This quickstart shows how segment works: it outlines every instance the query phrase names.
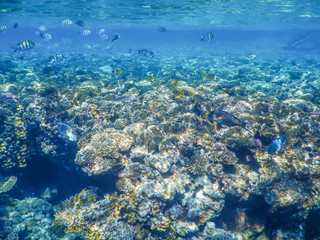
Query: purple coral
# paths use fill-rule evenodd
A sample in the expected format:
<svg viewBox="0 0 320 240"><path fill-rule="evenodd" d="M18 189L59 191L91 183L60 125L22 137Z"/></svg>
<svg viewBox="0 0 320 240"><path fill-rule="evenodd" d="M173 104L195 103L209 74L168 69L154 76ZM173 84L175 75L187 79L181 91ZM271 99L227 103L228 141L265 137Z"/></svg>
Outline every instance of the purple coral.
<svg viewBox="0 0 320 240"><path fill-rule="evenodd" d="M254 139L254 141L256 145L256 146L259 150L260 148L261 150L262 144L261 140L257 139Z"/></svg>
<svg viewBox="0 0 320 240"><path fill-rule="evenodd" d="M213 151L221 151L225 149L225 148L224 144L216 142L217 143L214 143L212 147Z"/></svg>
<svg viewBox="0 0 320 240"><path fill-rule="evenodd" d="M2 105L8 102L17 102L17 96L12 93L8 92L1 92L0 95L0 104Z"/></svg>

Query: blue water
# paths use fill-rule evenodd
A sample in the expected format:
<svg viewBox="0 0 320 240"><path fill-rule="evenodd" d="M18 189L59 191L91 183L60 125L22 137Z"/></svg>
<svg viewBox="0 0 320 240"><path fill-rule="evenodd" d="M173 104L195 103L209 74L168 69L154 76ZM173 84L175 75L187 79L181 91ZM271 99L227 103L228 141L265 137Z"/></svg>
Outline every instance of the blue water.
<svg viewBox="0 0 320 240"><path fill-rule="evenodd" d="M305 239L320 239L318 196L318 170L320 155L319 117L320 102L319 70L320 48L320 1L314 0L244 0L122 1L92 0L38 1L0 0L0 156L0 239L179 239L259 239ZM93 149L95 159L85 159L91 170L85 170L77 158L95 136L109 128L120 132L130 125L141 122L152 127L159 126L164 137L158 137L156 131L151 133L155 143L144 143L147 133L135 136L131 148L121 152L125 164L116 165L102 174L94 167L99 165L100 149ZM253 124L249 129L256 133L248 137L244 133L224 132L225 127L217 126L211 129L205 113L217 108L235 111L235 115ZM161 184L174 176L180 176L172 182L191 181L171 200L157 195L151 197L145 192L134 195L121 180L128 181L137 192L145 182ZM78 135L78 142L69 141L58 136L56 126L49 120L55 113L59 120L75 128ZM186 163L198 155L207 157L210 163L199 163L214 168L199 175L190 174ZM288 139L276 156L267 156L268 146L273 140L287 134ZM68 224L71 220L65 214L72 209L72 201L78 201L79 213L71 213L84 225ZM27 40L35 42L34 49L14 51L18 44ZM213 144L222 143L227 152L204 147L208 137ZM46 40L39 35L39 26L45 26L53 39ZM17 177L17 182L5 190L1 190L11 175ZM171 165L171 170L163 173L152 160L159 159L161 166ZM238 193L229 181L239 184L241 191L248 191L248 198ZM148 153L142 157L132 157L143 145ZM52 64L50 58L59 53L65 58L60 62ZM259 175L256 180L249 179L245 188L238 179ZM231 155L239 160L235 163L216 159ZM212 41L200 41L202 34L213 33ZM250 107L240 110L235 107L238 102L246 102ZM105 41L97 34L103 28L110 39ZM94 225L100 227L101 235L90 235ZM154 58L141 54L141 49L154 53ZM162 108L155 107L162 95L165 102ZM193 125L192 118L185 120L188 114L196 115L197 123ZM27 165L19 167L21 156L26 156ZM74 21L69 27L61 23L65 18ZM80 33L85 29L91 30L91 35L85 37ZM192 224L188 227L178 230L178 224ZM209 199L210 207L197 199ZM77 26L77 20L82 20L86 26ZM296 160L292 157L294 149L298 151ZM145 217L141 217L144 207L148 210ZM111 41L117 32L120 39ZM265 171L271 171L264 182ZM87 196L85 200L80 200L81 193ZM15 165L7 167L6 163L12 161ZM182 126L189 121L191 128ZM168 226L164 223L166 219L171 219ZM169 153L169 160L161 155ZM211 153L222 152L218 157ZM89 207L88 213L81 206ZM93 193L95 201L89 198ZM219 165L222 171L215 169Z"/></svg>

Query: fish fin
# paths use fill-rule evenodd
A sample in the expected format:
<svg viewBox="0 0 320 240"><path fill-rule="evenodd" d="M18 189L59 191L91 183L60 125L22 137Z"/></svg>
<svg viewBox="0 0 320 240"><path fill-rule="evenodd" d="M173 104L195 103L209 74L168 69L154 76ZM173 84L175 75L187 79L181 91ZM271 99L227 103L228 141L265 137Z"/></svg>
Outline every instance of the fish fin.
<svg viewBox="0 0 320 240"><path fill-rule="evenodd" d="M250 124L248 125L252 125L252 123L244 122L243 123L243 128L247 131L253 135L253 132L247 129L247 125Z"/></svg>
<svg viewBox="0 0 320 240"><path fill-rule="evenodd" d="M254 136L256 138L260 138L261 137L260 132L261 131L257 131Z"/></svg>
<svg viewBox="0 0 320 240"><path fill-rule="evenodd" d="M59 133L58 136L60 138L65 140L69 140L68 137L64 136L63 135Z"/></svg>
<svg viewBox="0 0 320 240"><path fill-rule="evenodd" d="M209 112L207 109L207 113L206 113L208 121L211 123L215 122L215 121L212 116L213 116L214 112L214 111Z"/></svg>
<svg viewBox="0 0 320 240"><path fill-rule="evenodd" d="M54 123L58 123L57 118L56 120L56 116L53 112L53 116L51 117L50 122Z"/></svg>
<svg viewBox="0 0 320 240"><path fill-rule="evenodd" d="M203 72L202 71L201 77L203 77L207 75Z"/></svg>

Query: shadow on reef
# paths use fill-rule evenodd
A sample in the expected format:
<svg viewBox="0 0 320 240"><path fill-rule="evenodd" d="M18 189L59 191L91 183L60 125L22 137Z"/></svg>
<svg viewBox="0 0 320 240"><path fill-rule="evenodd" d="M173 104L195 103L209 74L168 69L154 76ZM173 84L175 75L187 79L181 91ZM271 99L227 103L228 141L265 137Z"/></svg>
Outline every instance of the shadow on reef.
<svg viewBox="0 0 320 240"><path fill-rule="evenodd" d="M79 170L74 168L67 168L50 160L49 157L39 156L35 156L30 162L27 167L22 169L16 173L19 179L18 186L11 193L11 197L22 199L26 197L41 197L47 199L51 204L56 204L64 200L86 188L91 187L98 187L101 191L106 192L114 191L116 189L115 184L117 177L116 173L112 174L90 177L83 173ZM49 188L52 191L46 193Z"/></svg>
<svg viewBox="0 0 320 240"><path fill-rule="evenodd" d="M300 219L296 219L292 217L296 212L296 207L284 207L274 212L271 205L267 204L262 196L255 195L251 195L247 201L240 201L240 197L228 196L225 199L225 206L220 215L215 221L217 227L225 229L229 231L245 231L246 226L241 227L241 223L243 219L241 219L241 212L245 212L246 220L251 226L256 226L261 229L256 232L255 238L257 238L264 232L269 239L274 239L275 229L280 229L286 232L291 232L292 239L296 239L297 236L301 234L301 228L298 226L306 224L306 239L315 239L314 237L320 235L320 228L315 226L318 225L317 219L319 219L320 211L314 212L310 214L305 222ZM313 229L313 231L308 231L308 229Z"/></svg>
<svg viewBox="0 0 320 240"><path fill-rule="evenodd" d="M238 163L248 165L253 171L258 172L260 165L256 159L255 156L249 148L245 146L241 146L237 148L234 148L228 147L229 150L235 153L238 159ZM223 170L227 170L228 172L227 168ZM232 169L228 169L230 170Z"/></svg>
<svg viewBox="0 0 320 240"><path fill-rule="evenodd" d="M320 239L320 227L319 223L320 215L320 210L318 210L310 212L306 220L306 234L305 239L307 240L311 240Z"/></svg>

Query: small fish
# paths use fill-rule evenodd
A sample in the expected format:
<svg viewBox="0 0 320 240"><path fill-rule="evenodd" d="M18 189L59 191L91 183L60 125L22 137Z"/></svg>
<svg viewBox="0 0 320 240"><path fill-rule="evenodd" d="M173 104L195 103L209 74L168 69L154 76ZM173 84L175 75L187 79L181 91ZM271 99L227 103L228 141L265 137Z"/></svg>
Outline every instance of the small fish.
<svg viewBox="0 0 320 240"><path fill-rule="evenodd" d="M159 32L165 33L167 30L165 27L161 27L157 30L159 30Z"/></svg>
<svg viewBox="0 0 320 240"><path fill-rule="evenodd" d="M211 123L216 122L219 124L229 126L240 126L244 128L244 129L252 134L252 131L248 130L247 127L248 124L252 125L251 123L245 122L236 117L232 114L221 110L215 110L217 111L212 111L207 113L207 115L208 119Z"/></svg>
<svg viewBox="0 0 320 240"><path fill-rule="evenodd" d="M151 75L147 77L148 80L152 82L154 81L154 77L152 73Z"/></svg>
<svg viewBox="0 0 320 240"><path fill-rule="evenodd" d="M122 69L118 68L117 68L113 70L113 74L116 75L120 75L122 73Z"/></svg>
<svg viewBox="0 0 320 240"><path fill-rule="evenodd" d="M200 90L201 94L205 93L204 92L203 87L201 87Z"/></svg>
<svg viewBox="0 0 320 240"><path fill-rule="evenodd" d="M35 43L31 42L33 41L28 40L17 44L17 47L14 48L14 52L18 51L19 50L27 50L32 49L35 45Z"/></svg>
<svg viewBox="0 0 320 240"><path fill-rule="evenodd" d="M82 20L78 20L74 23L77 25L82 27L86 25L85 24Z"/></svg>
<svg viewBox="0 0 320 240"><path fill-rule="evenodd" d="M39 26L38 29L43 32L47 31L48 30L46 26L42 25L43 26Z"/></svg>
<svg viewBox="0 0 320 240"><path fill-rule="evenodd" d="M128 96L127 99L133 102L139 101L138 100L138 98L134 97L136 96L130 95L132 96Z"/></svg>
<svg viewBox="0 0 320 240"><path fill-rule="evenodd" d="M151 51L147 49L140 49L142 50L138 50L138 53L144 56L149 58L153 58L154 57L154 53Z"/></svg>
<svg viewBox="0 0 320 240"><path fill-rule="evenodd" d="M67 124L63 123L59 121L58 122L54 113L53 116L50 121L56 124L57 124L57 129L59 133L59 137L60 137L66 140L73 141L77 141L77 135L75 134L75 130L70 126Z"/></svg>
<svg viewBox="0 0 320 240"><path fill-rule="evenodd" d="M214 37L212 33L209 32L209 33L202 34L200 41L207 42L208 42L212 41Z"/></svg>
<svg viewBox="0 0 320 240"><path fill-rule="evenodd" d="M90 36L92 34L91 30L87 29L84 29L79 33L83 36Z"/></svg>
<svg viewBox="0 0 320 240"><path fill-rule="evenodd" d="M214 80L219 80L219 78L215 75L210 73L206 73L206 74L203 72L202 71L201 77L206 77L207 79Z"/></svg>
<svg viewBox="0 0 320 240"><path fill-rule="evenodd" d="M287 138L287 136L285 137L281 137L276 139L272 141L269 147L268 152L269 154L273 154L279 151L282 147L284 143Z"/></svg>
<svg viewBox="0 0 320 240"><path fill-rule="evenodd" d="M61 23L65 25L69 26L73 24L72 20L68 19L64 19L64 21L63 19Z"/></svg>
<svg viewBox="0 0 320 240"><path fill-rule="evenodd" d="M13 25L13 29L19 28L18 27L18 23L16 23Z"/></svg>
<svg viewBox="0 0 320 240"><path fill-rule="evenodd" d="M183 88L182 86L180 89L181 90L175 89L173 90L173 94L175 99L180 99L181 96L191 96L193 98L195 94L194 92L188 90Z"/></svg>
<svg viewBox="0 0 320 240"><path fill-rule="evenodd" d="M253 60L256 58L256 55L252 53L249 53L249 57L252 61Z"/></svg>
<svg viewBox="0 0 320 240"><path fill-rule="evenodd" d="M171 91L172 90L176 90L178 86L178 81L174 80L173 79L169 87Z"/></svg>
<svg viewBox="0 0 320 240"><path fill-rule="evenodd" d="M100 29L98 33L101 39L105 41L109 40L109 38L107 34L105 33L105 29Z"/></svg>
<svg viewBox="0 0 320 240"><path fill-rule="evenodd" d="M112 42L118 40L120 37L119 33L117 32L116 32L112 39Z"/></svg>
<svg viewBox="0 0 320 240"><path fill-rule="evenodd" d="M41 38L47 41L53 40L52 39L52 35L50 33L46 32L41 32L39 33Z"/></svg>
<svg viewBox="0 0 320 240"><path fill-rule="evenodd" d="M56 63L62 61L64 58L62 54L56 54L52 56L50 56L50 64Z"/></svg>
<svg viewBox="0 0 320 240"><path fill-rule="evenodd" d="M7 30L8 29L7 26L3 26L5 25L1 26L0 27L0 32L5 33Z"/></svg>

